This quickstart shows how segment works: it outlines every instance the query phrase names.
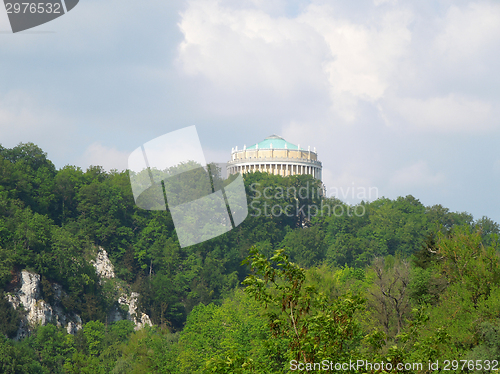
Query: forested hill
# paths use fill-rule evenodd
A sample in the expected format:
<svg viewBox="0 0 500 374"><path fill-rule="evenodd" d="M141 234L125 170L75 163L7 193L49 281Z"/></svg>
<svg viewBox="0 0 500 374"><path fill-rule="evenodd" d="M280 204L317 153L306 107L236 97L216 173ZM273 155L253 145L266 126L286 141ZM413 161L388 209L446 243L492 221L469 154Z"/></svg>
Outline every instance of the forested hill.
<svg viewBox="0 0 500 374"><path fill-rule="evenodd" d="M337 199L318 196L319 182L307 175L286 177L257 173L244 176L250 214L240 226L221 236L187 248L180 248L169 211L147 211L135 207L127 171L106 171L95 165L84 171L71 165L57 170L40 148L28 142L11 149L0 147L0 373L146 373L150 372L173 373L288 373L292 359L306 363L329 358L333 360L365 359L392 362L412 360L458 359L462 357L500 359L499 323L500 307L499 270L497 253L499 225L486 217L476 220L468 213L454 213L440 205L426 207L412 196L377 200L350 207ZM14 290L16 276L24 269L40 275L43 299L53 302L52 284L61 284L64 296L60 301L65 312L81 315L83 327L75 336L52 325L33 327L31 336L21 341L12 341L23 313L23 308L13 309L6 296ZM149 315L154 326L135 332L128 321L109 324L109 313L117 304L113 286L99 280L92 263L100 246L106 250L118 280L139 294L139 310ZM454 311L455 326L443 316ZM300 333L290 333L302 322ZM268 283L271 275L277 283Z"/></svg>

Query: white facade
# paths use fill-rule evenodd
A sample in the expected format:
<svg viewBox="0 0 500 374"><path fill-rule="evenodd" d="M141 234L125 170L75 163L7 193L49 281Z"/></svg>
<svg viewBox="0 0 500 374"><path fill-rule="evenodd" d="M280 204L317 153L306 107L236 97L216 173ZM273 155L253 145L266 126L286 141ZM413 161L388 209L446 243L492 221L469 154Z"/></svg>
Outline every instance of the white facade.
<svg viewBox="0 0 500 374"><path fill-rule="evenodd" d="M284 140L283 138L274 135L261 142L248 148L244 147L242 151L236 148L232 149L231 160L228 164L228 174L255 172L265 172L280 176L301 175L308 174L317 179L322 180L322 166L321 162L317 160L317 154L314 148L312 152L308 146L308 150L304 150L297 146Z"/></svg>

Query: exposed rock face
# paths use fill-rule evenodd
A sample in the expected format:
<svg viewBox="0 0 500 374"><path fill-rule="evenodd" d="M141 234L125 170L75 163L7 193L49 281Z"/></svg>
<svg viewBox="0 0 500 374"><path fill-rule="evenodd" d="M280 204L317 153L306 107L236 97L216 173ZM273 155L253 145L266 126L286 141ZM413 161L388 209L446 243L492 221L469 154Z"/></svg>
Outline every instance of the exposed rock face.
<svg viewBox="0 0 500 374"><path fill-rule="evenodd" d="M130 295L122 294L118 299L118 303L121 308L115 308L108 316L108 322L111 323L119 321L125 319L132 321L135 325L135 330L139 330L147 325L152 326L150 318L146 313L138 312L137 307L138 299L140 295L135 292L131 292ZM125 312L122 310L126 310Z"/></svg>
<svg viewBox="0 0 500 374"><path fill-rule="evenodd" d="M99 252L98 252L96 260L92 262L96 270L96 273L102 282L103 279L110 279L115 278L114 268L110 260L109 260L107 252L101 247L99 247Z"/></svg>
<svg viewBox="0 0 500 374"><path fill-rule="evenodd" d="M82 321L79 315L72 313L64 313L60 301L65 295L61 285L55 283L51 285L54 292L54 301L52 305L43 300L40 281L40 275L23 269L19 277L19 287L5 296L16 311L20 307L23 315L15 340L19 340L29 335L31 329L39 325L45 325L52 322L58 326L65 327L68 333L75 334L82 326ZM120 289L117 305L107 316L110 323L125 319L134 322L136 331L146 325L153 326L147 314L138 312L137 307L139 294L134 292L127 292L117 285L116 290ZM92 262L95 268L101 284L115 277L114 268L104 249L99 248L96 260Z"/></svg>
<svg viewBox="0 0 500 374"><path fill-rule="evenodd" d="M117 307L108 314L108 321L111 323L126 319L134 322L136 331L142 328L146 325L152 326L149 316L147 314L138 312L137 307L138 299L140 295L135 292L128 293L122 291L117 301L120 307L120 308ZM96 269L96 273L100 279L100 283L107 281L105 280L115 278L114 268L108 257L107 253L103 248L99 247L99 251L96 260L93 264ZM121 289L117 285L117 289ZM126 308L121 308L122 306Z"/></svg>
<svg viewBox="0 0 500 374"><path fill-rule="evenodd" d="M40 275L23 269L20 276L20 288L15 292L6 296L14 309L22 308L24 312L19 329L15 338L17 340L23 338L28 335L30 329L40 324L54 323L58 326L66 327L68 333L74 333L82 327L82 322L80 317L76 314L68 315L64 313L61 307L57 305L63 294L62 287L55 283L52 285L54 292L56 302L54 306L47 303L41 296Z"/></svg>

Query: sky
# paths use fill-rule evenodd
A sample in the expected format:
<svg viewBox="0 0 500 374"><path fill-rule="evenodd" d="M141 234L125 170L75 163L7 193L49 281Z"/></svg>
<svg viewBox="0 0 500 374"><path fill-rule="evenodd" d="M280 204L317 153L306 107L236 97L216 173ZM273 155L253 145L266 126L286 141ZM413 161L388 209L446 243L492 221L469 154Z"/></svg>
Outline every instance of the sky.
<svg viewBox="0 0 500 374"><path fill-rule="evenodd" d="M15 34L11 32L5 8L0 5L0 144L8 148L31 141L45 151L57 167L100 165L107 169L126 170L129 153L145 142L172 131L195 124L207 161L228 162L232 148L252 145L272 134L279 134L291 143L315 147L323 167L323 180L328 193L348 202L412 195L426 205L440 204L452 211L469 212L477 219L485 215L500 223L500 155L498 151L500 140L500 3L496 1L400 0L317 1L287 0L206 0L182 1L82 0L71 12L47 24Z"/></svg>

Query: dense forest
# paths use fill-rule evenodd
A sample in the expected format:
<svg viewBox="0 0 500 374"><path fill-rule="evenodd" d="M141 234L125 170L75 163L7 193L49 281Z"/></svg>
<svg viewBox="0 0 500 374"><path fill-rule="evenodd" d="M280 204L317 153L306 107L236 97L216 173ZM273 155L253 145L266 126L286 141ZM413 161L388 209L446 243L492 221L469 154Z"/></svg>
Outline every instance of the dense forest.
<svg viewBox="0 0 500 374"><path fill-rule="evenodd" d="M181 249L169 211L150 211L136 208L127 171L105 171L97 165L84 170L70 165L57 169L40 148L29 142L10 149L0 147L0 373L232 373L346 372L371 373L492 372L500 367L500 299L499 224L486 217L475 220L470 214L451 212L441 205L425 206L415 197L383 198L353 206L317 193L321 188L318 181L307 175L284 177L257 172L244 175L250 214L241 225L221 236ZM40 275L44 301L51 302L54 297L51 285L57 282L64 289L63 310L81 315L82 327L75 335L53 324L32 327L28 338L13 340L25 310L12 307L7 298L18 273L25 268ZM135 330L133 321L124 320L109 324L107 316L116 303L113 282L122 284L139 294L139 309L150 316L153 326ZM100 246L105 249L118 277L112 282L100 282L92 263Z"/></svg>

